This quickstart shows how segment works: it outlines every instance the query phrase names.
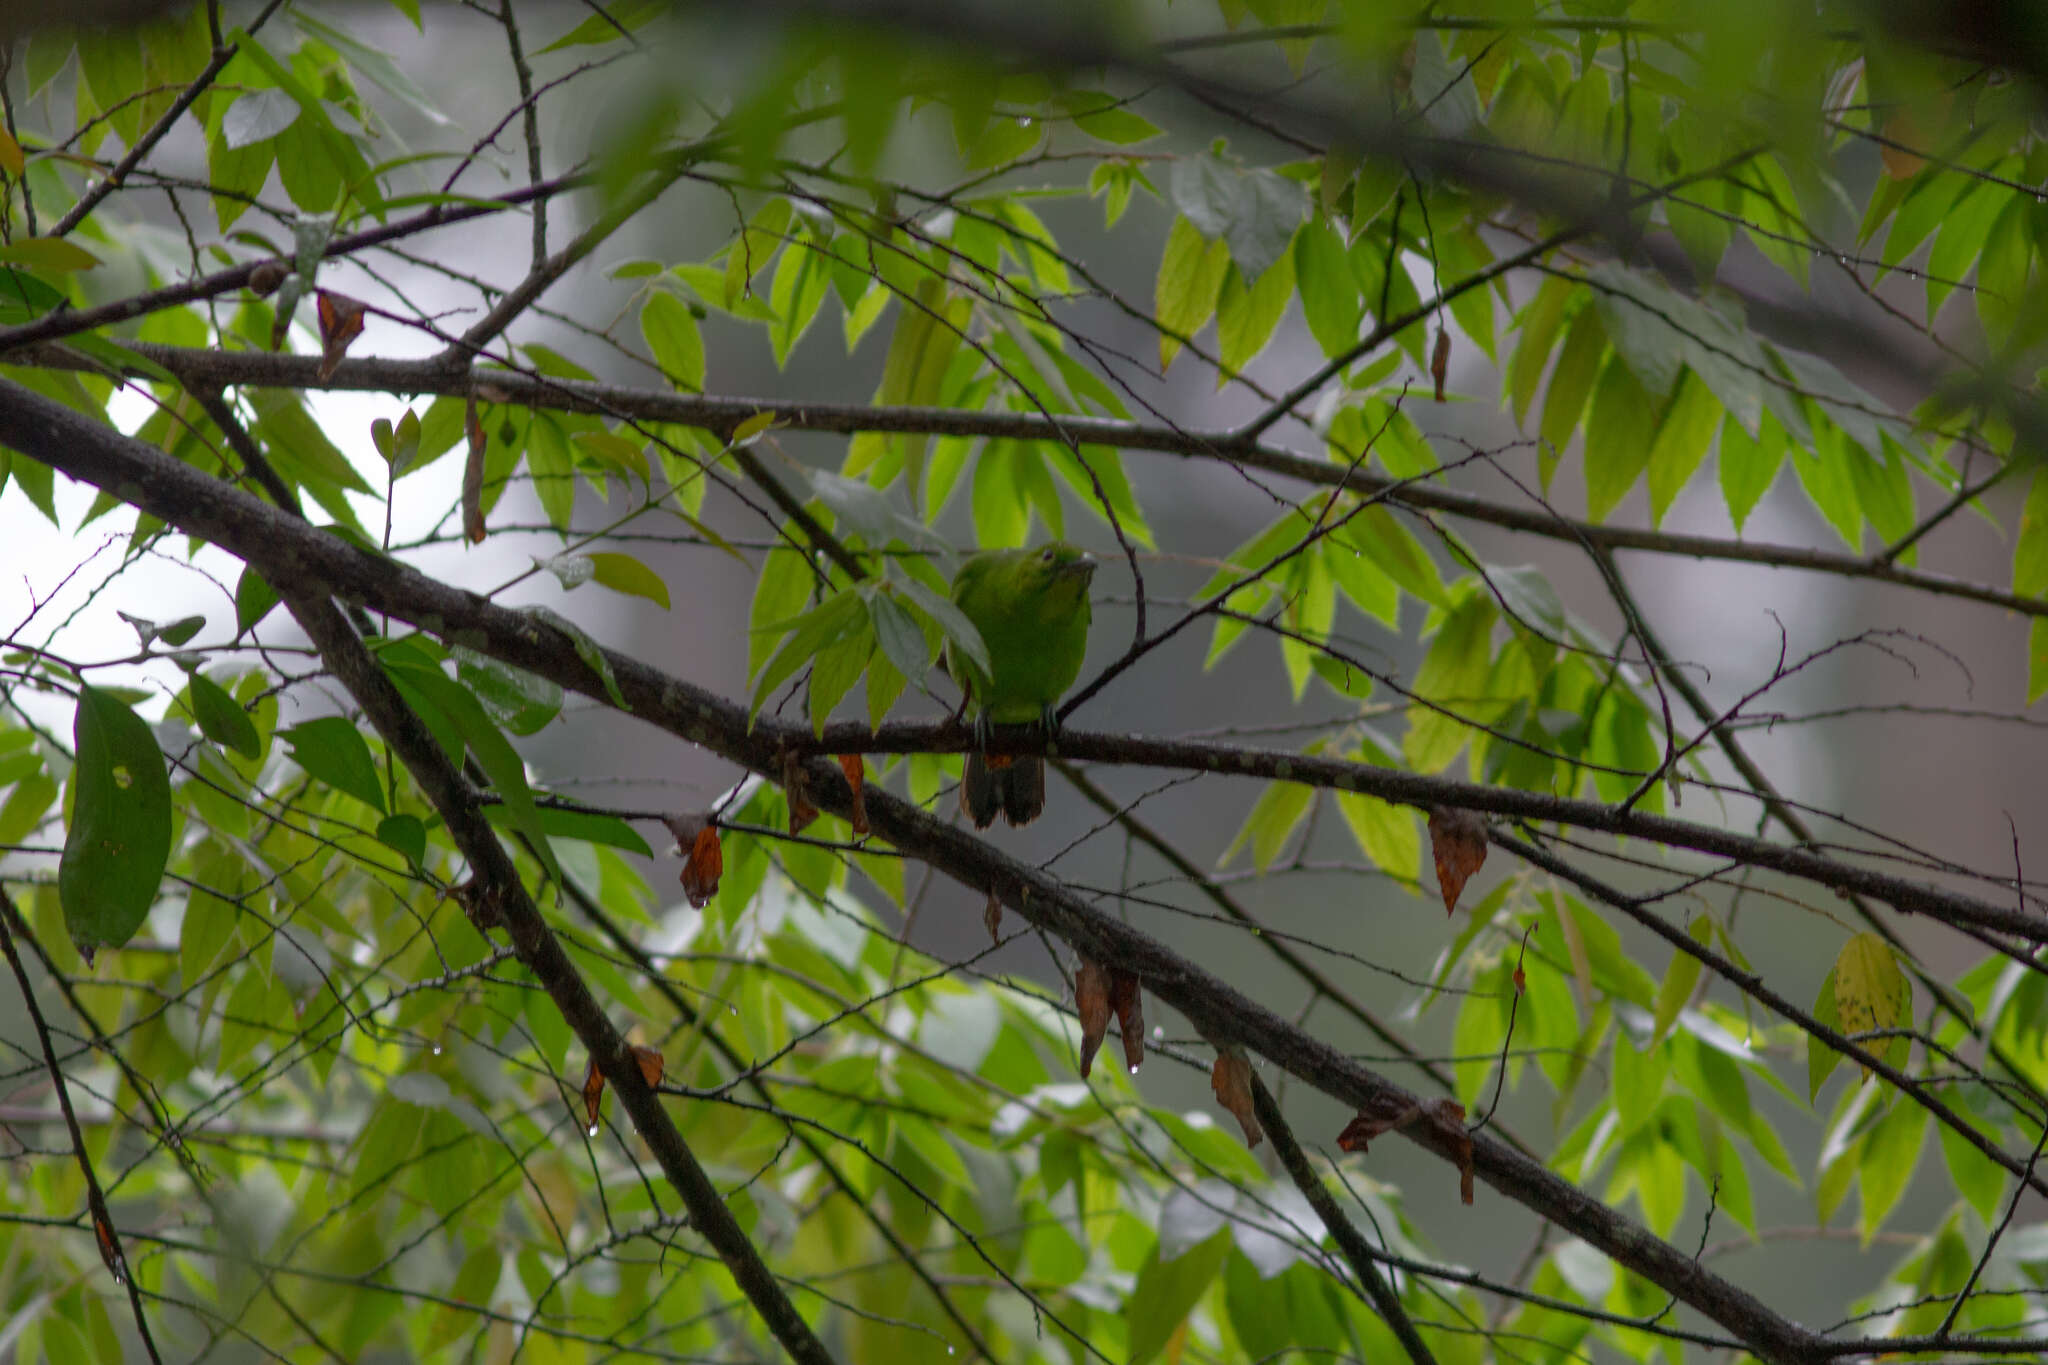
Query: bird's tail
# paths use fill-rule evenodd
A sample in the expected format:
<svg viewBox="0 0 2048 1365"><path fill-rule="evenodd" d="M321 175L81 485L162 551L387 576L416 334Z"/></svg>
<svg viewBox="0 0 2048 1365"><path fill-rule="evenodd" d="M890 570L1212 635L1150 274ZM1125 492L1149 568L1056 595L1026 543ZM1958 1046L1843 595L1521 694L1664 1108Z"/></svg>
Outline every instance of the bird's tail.
<svg viewBox="0 0 2048 1365"><path fill-rule="evenodd" d="M961 790L961 804L976 828L987 828L1000 812L1013 827L1029 823L1043 811L1045 796L1045 762L1037 756L989 756L970 751L967 755Z"/></svg>

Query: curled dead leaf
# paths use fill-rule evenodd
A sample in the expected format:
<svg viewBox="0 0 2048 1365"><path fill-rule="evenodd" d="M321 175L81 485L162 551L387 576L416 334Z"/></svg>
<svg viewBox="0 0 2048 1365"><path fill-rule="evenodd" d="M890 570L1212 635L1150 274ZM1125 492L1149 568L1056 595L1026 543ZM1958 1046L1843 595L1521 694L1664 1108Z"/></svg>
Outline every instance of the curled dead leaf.
<svg viewBox="0 0 2048 1365"><path fill-rule="evenodd" d="M359 300L327 290L316 290L316 310L323 350L319 376L323 383L332 377L353 341L363 333L367 305Z"/></svg>
<svg viewBox="0 0 2048 1365"><path fill-rule="evenodd" d="M1380 1112L1360 1111L1337 1137L1337 1145L1345 1152L1366 1151L1370 1140L1419 1120L1428 1121L1449 1148L1459 1168L1461 1202L1468 1205L1474 1203L1474 1142L1464 1123L1465 1110L1456 1100L1442 1099L1408 1103Z"/></svg>
<svg viewBox="0 0 2048 1365"><path fill-rule="evenodd" d="M685 856L685 863L680 879L688 902L694 908L701 909L716 893L723 870L722 845L715 821L708 811L663 817L663 823L677 840L677 850Z"/></svg>
<svg viewBox="0 0 2048 1365"><path fill-rule="evenodd" d="M852 831L856 836L865 837L871 833L864 797L864 762L859 754L843 754L838 756L838 762L850 788L851 796L850 822Z"/></svg>
<svg viewBox="0 0 2048 1365"><path fill-rule="evenodd" d="M1134 1074L1139 1070L1144 1054L1144 1024L1142 1014L1142 996L1138 979L1132 974L1121 969L1112 969L1110 976L1110 1004L1118 1018L1128 1070Z"/></svg>
<svg viewBox="0 0 2048 1365"><path fill-rule="evenodd" d="M1457 901L1466 883L1483 866L1487 853L1487 832L1484 820L1475 812L1459 808L1439 806L1433 809L1428 820L1432 855L1447 913L1454 913Z"/></svg>
<svg viewBox="0 0 2048 1365"><path fill-rule="evenodd" d="M993 943L1000 945L1001 936L1000 932L1002 916L1002 905L992 889L988 894L983 917L984 923L987 928Z"/></svg>
<svg viewBox="0 0 2048 1365"><path fill-rule="evenodd" d="M1077 1009L1082 1029L1080 1069L1084 1079L1090 1075L1093 1060L1105 1036L1110 1016L1111 977L1107 970L1092 961L1083 959L1077 971L1075 981Z"/></svg>
<svg viewBox="0 0 2048 1365"><path fill-rule="evenodd" d="M104 1263L117 1282L126 1283L125 1260L112 1226L101 1213L96 1210L91 1217L97 1244Z"/></svg>
<svg viewBox="0 0 2048 1365"><path fill-rule="evenodd" d="M476 397L473 392L466 400L464 427L467 441L467 453L461 495L464 534L469 543L480 544L485 539L486 528L482 498L484 468L487 439L480 418Z"/></svg>
<svg viewBox="0 0 2048 1365"><path fill-rule="evenodd" d="M586 1109L589 1131L594 1135L598 1127L605 1084L605 1080L593 1057L588 1065L582 1088L582 1095Z"/></svg>
<svg viewBox="0 0 2048 1365"><path fill-rule="evenodd" d="M631 1046L631 1051L644 1081L650 1088L658 1086L661 1082L665 1073L665 1058L659 1050L652 1047L637 1044Z"/></svg>
<svg viewBox="0 0 2048 1365"><path fill-rule="evenodd" d="M1446 379L1451 346L1448 329L1440 323L1432 354L1430 368L1434 386L1434 396L1436 403L1446 402Z"/></svg>
<svg viewBox="0 0 2048 1365"><path fill-rule="evenodd" d="M1219 1051L1212 1067L1212 1089L1219 1104L1233 1115L1240 1125L1248 1148L1256 1148L1263 1139L1263 1132L1256 1118L1252 1087L1251 1063L1240 1048L1230 1047Z"/></svg>
<svg viewBox="0 0 2048 1365"><path fill-rule="evenodd" d="M810 798L808 770L801 756L793 750L783 752L781 763L783 787L788 809L788 827L791 834L799 833L816 819L820 812Z"/></svg>

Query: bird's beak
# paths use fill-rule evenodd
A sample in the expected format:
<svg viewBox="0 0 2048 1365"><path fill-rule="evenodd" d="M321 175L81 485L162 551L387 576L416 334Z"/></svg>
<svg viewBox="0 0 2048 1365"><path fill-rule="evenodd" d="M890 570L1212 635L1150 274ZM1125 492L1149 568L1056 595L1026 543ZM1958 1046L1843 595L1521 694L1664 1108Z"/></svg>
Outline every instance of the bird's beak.
<svg viewBox="0 0 2048 1365"><path fill-rule="evenodd" d="M1084 554L1064 564L1061 570L1062 574L1075 576L1085 579L1090 578L1099 566L1099 561L1091 554Z"/></svg>

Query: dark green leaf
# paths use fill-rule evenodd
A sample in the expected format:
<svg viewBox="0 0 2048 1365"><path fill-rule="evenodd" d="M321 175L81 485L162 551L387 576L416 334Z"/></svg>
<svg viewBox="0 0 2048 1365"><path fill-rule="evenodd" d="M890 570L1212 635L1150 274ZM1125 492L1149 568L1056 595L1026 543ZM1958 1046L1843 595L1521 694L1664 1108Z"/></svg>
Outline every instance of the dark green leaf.
<svg viewBox="0 0 2048 1365"><path fill-rule="evenodd" d="M343 717L331 716L305 722L278 732L291 745L291 759L317 780L358 799L382 812L387 809L385 796L371 752L355 725Z"/></svg>
<svg viewBox="0 0 2048 1365"><path fill-rule="evenodd" d="M172 833L171 794L163 758L148 725L123 703L100 689L83 685L74 718L73 806L58 873L58 887L67 929L81 953L123 945L140 929L155 899L169 855Z"/></svg>
<svg viewBox="0 0 2048 1365"><path fill-rule="evenodd" d="M261 758L261 742L254 725L241 705L224 689L195 671L189 678L190 697L194 714L201 730L207 737L252 759Z"/></svg>

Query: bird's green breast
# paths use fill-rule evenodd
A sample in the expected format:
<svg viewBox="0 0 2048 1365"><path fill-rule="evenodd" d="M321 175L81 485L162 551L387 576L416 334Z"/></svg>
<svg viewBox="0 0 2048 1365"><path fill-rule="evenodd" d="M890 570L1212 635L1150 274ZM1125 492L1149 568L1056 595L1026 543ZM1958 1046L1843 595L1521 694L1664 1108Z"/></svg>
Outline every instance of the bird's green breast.
<svg viewBox="0 0 2048 1365"><path fill-rule="evenodd" d="M983 638L990 659L992 679L977 699L991 720L1001 723L1033 723L1075 683L1083 662L1091 618L1086 574L1039 575L1027 552L1008 552L1003 556L980 556L963 570L955 586L955 600Z"/></svg>

